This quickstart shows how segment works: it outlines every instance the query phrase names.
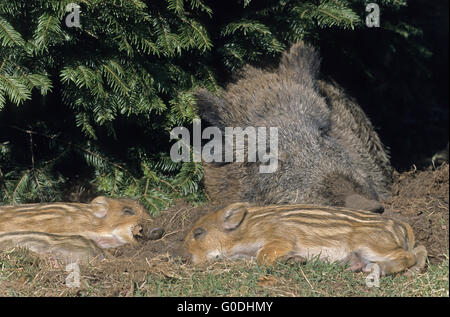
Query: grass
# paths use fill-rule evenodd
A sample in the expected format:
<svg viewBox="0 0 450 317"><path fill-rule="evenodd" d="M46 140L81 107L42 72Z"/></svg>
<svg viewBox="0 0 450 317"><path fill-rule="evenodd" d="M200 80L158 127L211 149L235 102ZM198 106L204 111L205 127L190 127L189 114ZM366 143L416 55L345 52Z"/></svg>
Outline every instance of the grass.
<svg viewBox="0 0 450 317"><path fill-rule="evenodd" d="M187 266L163 257L144 261L145 265L136 265L135 261L110 263L106 262L80 268L81 275L79 288L68 288L65 283L68 274L63 267L52 267L52 263L35 257L23 249L0 253L0 296L126 296L145 297L149 296L172 297L229 297L300 296L313 297L344 296L348 297L363 296L407 296L436 297L449 296L449 258L437 264L429 264L425 273L412 277L397 275L380 278L380 287L370 287L366 285L366 274L348 272L345 266L315 261L311 261L305 264L278 264L273 267L257 267L253 261L218 262L202 267Z"/></svg>

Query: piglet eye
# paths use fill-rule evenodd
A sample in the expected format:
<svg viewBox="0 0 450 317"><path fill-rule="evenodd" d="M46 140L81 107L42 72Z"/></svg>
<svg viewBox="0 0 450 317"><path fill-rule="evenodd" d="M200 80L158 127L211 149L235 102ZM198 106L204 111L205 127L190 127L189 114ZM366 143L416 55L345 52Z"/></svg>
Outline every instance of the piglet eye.
<svg viewBox="0 0 450 317"><path fill-rule="evenodd" d="M196 228L193 233L193 237L196 239L197 239L202 236L202 235L206 233L206 230L203 228Z"/></svg>
<svg viewBox="0 0 450 317"><path fill-rule="evenodd" d="M135 215L136 213L137 212L130 208L125 207L127 208L123 208L122 210L122 214L127 215Z"/></svg>

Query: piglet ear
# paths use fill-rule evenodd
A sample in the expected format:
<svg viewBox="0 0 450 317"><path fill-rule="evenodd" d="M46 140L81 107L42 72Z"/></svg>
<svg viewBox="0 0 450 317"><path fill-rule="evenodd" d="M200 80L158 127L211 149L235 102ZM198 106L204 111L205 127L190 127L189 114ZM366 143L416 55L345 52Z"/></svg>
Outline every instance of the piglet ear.
<svg viewBox="0 0 450 317"><path fill-rule="evenodd" d="M108 198L107 198L103 196L98 196L100 197L97 197L91 201L91 205L93 210L93 214L97 217L100 218L104 218L108 213L108 206L109 206L108 202Z"/></svg>
<svg viewBox="0 0 450 317"><path fill-rule="evenodd" d="M226 207L223 211L223 229L230 231L235 229L239 227L244 219L247 213L247 208L250 206L249 203L235 203Z"/></svg>

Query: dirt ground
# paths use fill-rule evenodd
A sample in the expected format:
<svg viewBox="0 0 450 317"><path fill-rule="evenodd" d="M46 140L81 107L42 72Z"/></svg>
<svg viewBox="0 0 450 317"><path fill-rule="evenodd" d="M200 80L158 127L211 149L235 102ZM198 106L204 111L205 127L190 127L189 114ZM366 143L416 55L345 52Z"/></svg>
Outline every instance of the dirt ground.
<svg viewBox="0 0 450 317"><path fill-rule="evenodd" d="M197 219L209 211L215 211L228 204L225 200L198 206L193 206L182 201L176 202L173 207L162 212L153 219L147 220L142 224L146 237L152 228L165 228L165 234L159 240L149 240L141 239L136 246L127 245L111 251L109 258L82 268L84 278L90 286L78 291L62 287L58 289L55 285L64 285L67 274L62 267L55 269L51 267L52 263L16 254L0 253L0 262L5 259L11 269L11 274L18 274L16 279L0 280L0 296L10 296L12 288L18 295L35 296L135 296L139 282L144 286L150 273L153 278L159 276L164 280L189 279L197 268L175 261L170 255L180 244L190 228ZM449 239L449 165L445 164L435 169L430 168L422 171L414 170L395 175L395 181L392 198L384 203L386 215L406 221L413 227L418 243L426 245L430 263L439 263L444 260L448 261Z"/></svg>
<svg viewBox="0 0 450 317"><path fill-rule="evenodd" d="M419 171L415 170L394 175L395 179L392 198L383 203L386 209L385 214L408 222L414 230L417 242L426 246L430 262L435 263L443 259L447 256L448 260L449 240L449 165L445 164L434 170Z"/></svg>

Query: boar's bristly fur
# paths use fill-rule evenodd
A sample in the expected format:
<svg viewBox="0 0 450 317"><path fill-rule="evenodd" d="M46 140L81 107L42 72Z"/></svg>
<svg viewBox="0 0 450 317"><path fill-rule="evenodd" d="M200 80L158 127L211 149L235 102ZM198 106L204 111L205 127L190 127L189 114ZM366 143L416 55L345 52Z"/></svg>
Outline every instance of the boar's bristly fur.
<svg viewBox="0 0 450 317"><path fill-rule="evenodd" d="M320 57L313 47L300 43L295 45L282 57L279 67L274 71L266 71L249 66L244 69L241 78L237 82L230 84L222 96L215 96L205 90L200 90L196 94L200 116L210 124L223 130L226 127L278 127L278 169L273 173L258 173L261 162L249 163L205 164L205 186L211 199L227 198L227 202L238 201L246 201L262 204L304 203L337 206L381 212L383 208L379 201L389 197L392 172L388 155L371 123L357 103L349 98L337 85L324 82L318 79Z"/></svg>

